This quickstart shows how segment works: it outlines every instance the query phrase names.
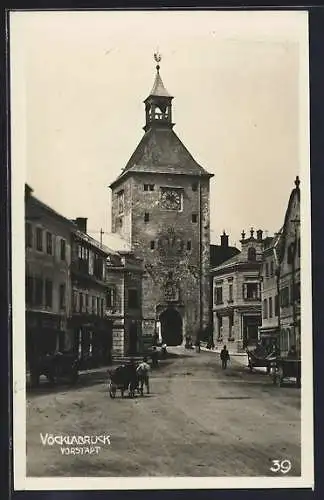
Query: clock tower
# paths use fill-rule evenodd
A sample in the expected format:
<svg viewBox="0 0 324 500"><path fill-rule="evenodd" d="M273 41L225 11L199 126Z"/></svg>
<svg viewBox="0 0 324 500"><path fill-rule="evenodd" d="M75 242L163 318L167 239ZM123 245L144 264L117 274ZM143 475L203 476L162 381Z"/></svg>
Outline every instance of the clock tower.
<svg viewBox="0 0 324 500"><path fill-rule="evenodd" d="M155 53L156 71L154 85L149 95L145 100L145 116L144 135L121 174L110 186L112 193L112 231L117 233L129 242L135 255L143 260L144 268L142 291L143 337L147 344L152 344L152 337L159 335L167 345L180 345L188 335L194 341L202 330L208 326L209 314L209 257L210 235L209 186L211 175L196 162L173 130L172 113L172 97L165 88L160 75L160 55Z"/></svg>

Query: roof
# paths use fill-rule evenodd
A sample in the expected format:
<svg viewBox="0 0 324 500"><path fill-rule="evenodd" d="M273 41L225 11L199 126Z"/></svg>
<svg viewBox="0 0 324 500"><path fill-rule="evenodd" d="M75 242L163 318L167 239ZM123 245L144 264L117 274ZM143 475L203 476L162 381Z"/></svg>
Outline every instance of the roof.
<svg viewBox="0 0 324 500"><path fill-rule="evenodd" d="M204 176L212 177L214 175L209 173L202 167L198 164L173 130L169 128L158 128L152 127L145 133L124 169L117 179L109 186L112 187L129 173L150 173L173 174Z"/></svg>
<svg viewBox="0 0 324 500"><path fill-rule="evenodd" d="M102 243L108 248L112 250L112 252L131 252L131 245L123 238L118 234L116 233L104 233L102 236Z"/></svg>
<svg viewBox="0 0 324 500"><path fill-rule="evenodd" d="M219 245L211 244L210 247L210 266L212 267L216 267L223 263L224 262L232 258L240 252L236 247Z"/></svg>
<svg viewBox="0 0 324 500"><path fill-rule="evenodd" d="M77 229L77 230L74 231L74 235L96 248L104 253L108 255L110 254L114 255L118 255L118 251L114 250L103 243L99 242L88 234L85 233Z"/></svg>
<svg viewBox="0 0 324 500"><path fill-rule="evenodd" d="M154 84L149 96L165 97L172 98L172 97L168 92L165 87L161 78L159 71L157 71L155 78Z"/></svg>

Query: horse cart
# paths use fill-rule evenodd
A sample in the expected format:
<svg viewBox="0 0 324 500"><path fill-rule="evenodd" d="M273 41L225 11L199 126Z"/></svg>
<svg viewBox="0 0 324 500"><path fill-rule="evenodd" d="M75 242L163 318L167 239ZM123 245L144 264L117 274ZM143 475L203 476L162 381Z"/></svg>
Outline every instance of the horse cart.
<svg viewBox="0 0 324 500"><path fill-rule="evenodd" d="M30 366L31 382L32 386L35 387L39 385L40 376L44 375L52 385L62 381L66 381L73 384L77 382L79 373L79 362L76 356L72 353L66 352L65 353L59 352L52 354L42 355L34 358L31 362Z"/></svg>
<svg viewBox="0 0 324 500"><path fill-rule="evenodd" d="M272 362L271 370L271 374L273 381L273 383L279 387L281 387L286 380L290 379L295 379L297 387L301 386L301 359L285 358L279 358Z"/></svg>
<svg viewBox="0 0 324 500"><path fill-rule="evenodd" d="M128 391L128 397L134 397L136 390L139 390L138 378L136 374L136 367L124 365L120 365L114 370L108 370L109 377L108 386L108 391L111 398L115 398L117 394L117 391L120 391L121 397L123 398L126 391Z"/></svg>
<svg viewBox="0 0 324 500"><path fill-rule="evenodd" d="M276 359L276 355L275 351L268 353L262 350L247 350L248 360L248 366L251 372L252 372L255 367L262 367L267 369L267 373L270 373L270 369L271 365Z"/></svg>

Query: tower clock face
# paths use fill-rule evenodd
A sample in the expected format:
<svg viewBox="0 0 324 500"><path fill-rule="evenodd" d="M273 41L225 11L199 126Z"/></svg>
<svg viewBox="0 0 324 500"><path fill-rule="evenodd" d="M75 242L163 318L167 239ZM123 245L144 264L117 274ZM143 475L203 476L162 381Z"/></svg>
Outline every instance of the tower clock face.
<svg viewBox="0 0 324 500"><path fill-rule="evenodd" d="M162 188L161 197L161 204L162 208L169 210L173 210L180 211L182 207L182 195L181 190L177 189L167 188Z"/></svg>

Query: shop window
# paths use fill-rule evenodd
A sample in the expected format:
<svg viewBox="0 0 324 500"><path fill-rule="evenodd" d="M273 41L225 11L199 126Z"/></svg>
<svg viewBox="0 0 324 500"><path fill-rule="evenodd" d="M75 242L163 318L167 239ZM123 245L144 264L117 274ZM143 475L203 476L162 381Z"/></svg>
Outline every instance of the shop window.
<svg viewBox="0 0 324 500"><path fill-rule="evenodd" d="M38 251L42 251L43 249L43 232L42 228L38 227L36 229L36 248Z"/></svg>
<svg viewBox="0 0 324 500"><path fill-rule="evenodd" d="M263 319L267 319L268 315L268 306L267 299L264 299L263 302Z"/></svg>

